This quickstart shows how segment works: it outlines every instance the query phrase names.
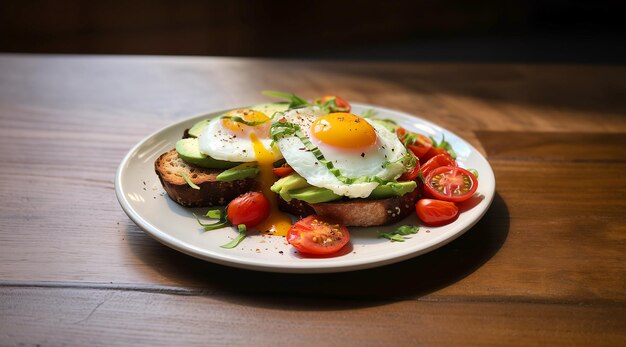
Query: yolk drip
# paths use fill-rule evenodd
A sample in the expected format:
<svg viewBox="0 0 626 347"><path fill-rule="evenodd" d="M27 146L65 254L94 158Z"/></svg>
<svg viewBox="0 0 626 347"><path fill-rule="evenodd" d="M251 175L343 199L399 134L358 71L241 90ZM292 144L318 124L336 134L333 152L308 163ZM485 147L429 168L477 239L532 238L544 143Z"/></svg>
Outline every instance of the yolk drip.
<svg viewBox="0 0 626 347"><path fill-rule="evenodd" d="M365 119L349 113L331 113L315 120L311 127L312 134L320 141L329 145L346 149L361 149L370 147L376 143L376 133L374 129Z"/></svg>
<svg viewBox="0 0 626 347"><path fill-rule="evenodd" d="M238 109L228 112L225 117L237 117L241 118L247 122L266 122L269 118L268 116L261 112L249 109ZM222 121L224 128L225 128L234 133L243 133L250 130L252 127L245 124L228 118L224 118Z"/></svg>
<svg viewBox="0 0 626 347"><path fill-rule="evenodd" d="M275 158L273 154L263 146L256 134L251 134L250 136L260 172L259 176L262 192L268 199L270 203L270 215L266 220L255 228L262 231L269 231L272 235L285 236L292 225L290 217L278 209L278 205L274 195L270 188L276 179L272 171L273 165Z"/></svg>

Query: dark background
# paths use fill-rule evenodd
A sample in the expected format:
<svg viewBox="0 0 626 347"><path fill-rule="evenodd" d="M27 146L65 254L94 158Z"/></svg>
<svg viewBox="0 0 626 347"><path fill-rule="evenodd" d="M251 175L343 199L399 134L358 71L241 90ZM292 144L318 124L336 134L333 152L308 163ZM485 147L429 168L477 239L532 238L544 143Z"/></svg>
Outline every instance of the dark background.
<svg viewBox="0 0 626 347"><path fill-rule="evenodd" d="M409 1L405 0L389 1L273 1L245 0L175 1L171 0L103 1L74 0L62 1L25 0L21 1L0 1L0 52L193 55L386 60L509 62L625 63L626 54L623 34L625 10L621 2L575 1Z"/></svg>

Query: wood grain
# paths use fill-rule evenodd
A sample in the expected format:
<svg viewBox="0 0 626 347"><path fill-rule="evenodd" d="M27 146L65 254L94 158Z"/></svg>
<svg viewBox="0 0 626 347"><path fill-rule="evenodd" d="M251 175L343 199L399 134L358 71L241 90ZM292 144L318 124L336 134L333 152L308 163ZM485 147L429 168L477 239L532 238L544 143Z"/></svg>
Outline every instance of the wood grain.
<svg viewBox="0 0 626 347"><path fill-rule="evenodd" d="M241 345L253 340L263 345L294 343L299 333L325 345L351 345L348 335L366 338L357 342L370 345L618 345L623 344L626 301L626 191L624 151L626 128L626 68L616 66L503 65L331 62L217 58L0 55L0 240L0 344L82 345L94 340L112 344L138 343L171 344L177 341ZM483 219L465 235L437 251L391 266L342 274L306 275L271 274L232 269L194 259L165 247L145 235L121 210L114 195L114 172L127 151L145 136L172 122L202 112L264 101L260 89L288 90L310 98L335 93L352 101L371 103L419 115L462 136L488 156L497 178L497 193L493 204ZM160 188L149 186L147 194L158 194Z"/></svg>
<svg viewBox="0 0 626 347"><path fill-rule="evenodd" d="M420 345L453 346L462 342L476 346L535 346L556 345L579 346L617 346L623 343L623 332L626 327L626 308L609 305L587 306L533 303L468 302L407 300L374 305L365 309L342 310L336 308L338 303L334 300L305 298L299 299L270 297L258 304L242 301L233 302L229 297L213 296L185 296L163 293L117 290L83 290L76 288L0 288L0 311L6 332L26 330L30 331L29 335L4 334L0 336L0 345L64 344L73 345L117 345L140 344L164 346L179 345L249 345L253 336L254 345L263 346L287 345L310 346L407 346Z"/></svg>

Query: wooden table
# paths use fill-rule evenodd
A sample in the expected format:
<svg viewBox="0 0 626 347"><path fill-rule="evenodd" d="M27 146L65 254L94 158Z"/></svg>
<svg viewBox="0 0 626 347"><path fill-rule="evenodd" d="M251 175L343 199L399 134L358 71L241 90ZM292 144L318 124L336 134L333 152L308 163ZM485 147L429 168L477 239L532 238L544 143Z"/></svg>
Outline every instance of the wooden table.
<svg viewBox="0 0 626 347"><path fill-rule="evenodd" d="M622 66L601 66L325 62L215 58L4 55L0 57L0 227L0 345L39 346L82 345L255 345L276 346L402 345L625 346L626 337L626 69ZM498 181L494 203L481 221L459 239L431 253L390 266L340 274L300 275L264 273L230 268L195 259L161 245L142 232L121 210L114 193L114 171L129 149L147 135L171 123L197 113L265 101L258 91L268 89L292 91L309 98L331 93L352 101L372 103L422 116L464 137L488 157Z"/></svg>

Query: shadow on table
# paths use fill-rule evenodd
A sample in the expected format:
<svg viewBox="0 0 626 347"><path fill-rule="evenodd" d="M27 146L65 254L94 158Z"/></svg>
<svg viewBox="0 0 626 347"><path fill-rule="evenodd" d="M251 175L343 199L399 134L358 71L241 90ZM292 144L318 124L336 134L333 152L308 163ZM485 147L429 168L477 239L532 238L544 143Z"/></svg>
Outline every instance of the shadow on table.
<svg viewBox="0 0 626 347"><path fill-rule="evenodd" d="M146 247L145 242L129 242L131 248L142 261L153 266L164 276L181 286L202 290L198 293L209 293L214 298L239 304L273 308L331 310L380 305L404 299L415 299L451 285L471 274L489 260L502 246L507 238L509 226L509 213L505 202L497 192L492 204L486 214L473 228L457 239L439 249L409 260L373 269L331 274L286 274L259 272L232 268L203 261L180 253L164 246ZM139 237L147 236L138 233Z"/></svg>

